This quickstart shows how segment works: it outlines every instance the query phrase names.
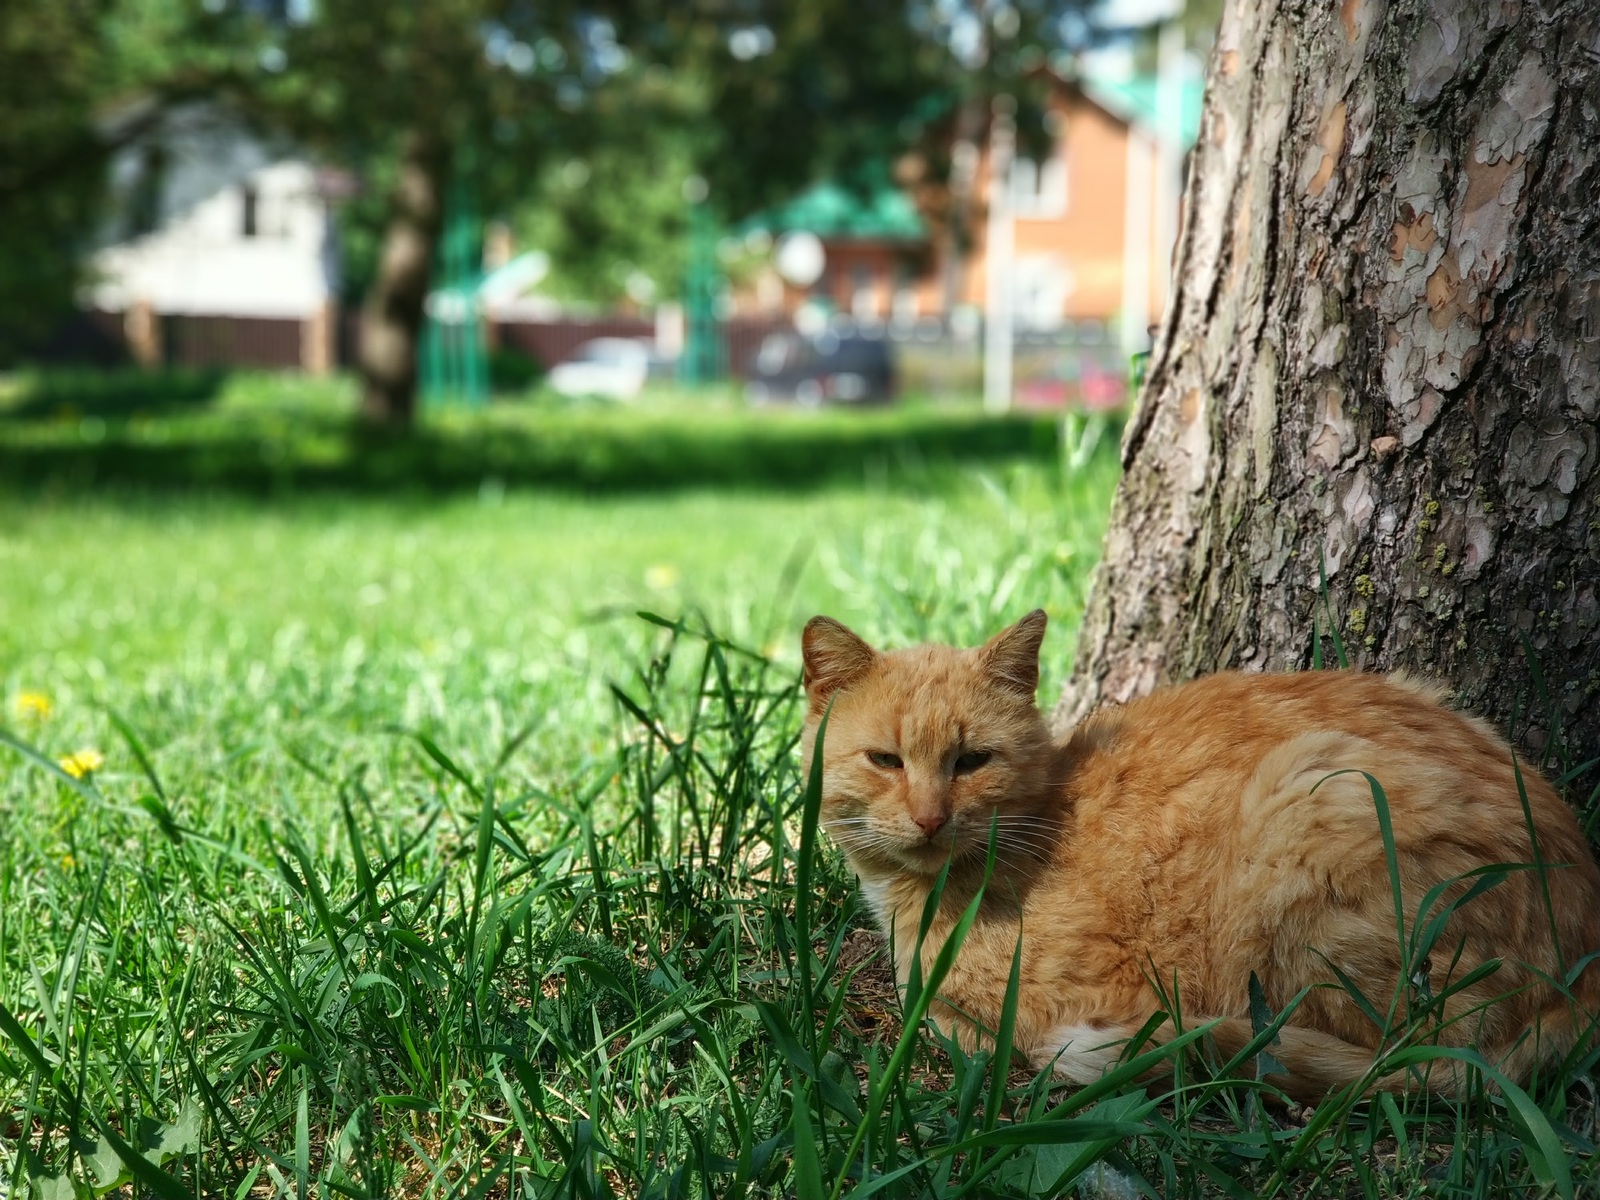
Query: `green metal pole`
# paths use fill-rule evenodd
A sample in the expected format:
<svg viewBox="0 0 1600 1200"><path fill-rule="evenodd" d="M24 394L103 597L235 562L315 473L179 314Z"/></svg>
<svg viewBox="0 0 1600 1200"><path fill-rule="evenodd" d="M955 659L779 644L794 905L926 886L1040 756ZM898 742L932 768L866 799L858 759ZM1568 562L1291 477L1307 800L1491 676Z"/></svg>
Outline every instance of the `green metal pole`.
<svg viewBox="0 0 1600 1200"><path fill-rule="evenodd" d="M488 401L487 368L482 322L475 293L481 278L480 264L474 259L479 242L479 226L468 173L463 169L452 183L436 259L433 292L434 310L427 319L422 348L423 397L429 407L457 404L478 407Z"/></svg>
<svg viewBox="0 0 1600 1200"><path fill-rule="evenodd" d="M714 381L723 373L722 339L716 312L721 280L716 258L716 227L709 205L703 197L690 200L690 253L684 288L686 335L679 375L684 384L700 385Z"/></svg>

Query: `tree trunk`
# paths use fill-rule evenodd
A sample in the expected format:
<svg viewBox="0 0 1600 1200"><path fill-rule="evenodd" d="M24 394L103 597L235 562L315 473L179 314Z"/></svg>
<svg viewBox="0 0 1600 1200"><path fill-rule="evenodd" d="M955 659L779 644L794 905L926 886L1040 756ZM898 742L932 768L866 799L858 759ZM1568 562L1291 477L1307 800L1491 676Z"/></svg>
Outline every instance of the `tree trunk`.
<svg viewBox="0 0 1600 1200"><path fill-rule="evenodd" d="M378 268L364 306L360 342L360 367L364 381L363 414L370 422L395 426L408 426L415 416L418 354L434 254L443 226L443 183L448 170L449 155L431 139L416 135L409 139L403 153Z"/></svg>
<svg viewBox="0 0 1600 1200"><path fill-rule="evenodd" d="M1410 669L1452 684L1461 703L1505 727L1516 710L1532 724L1517 731L1537 751L1551 738L1531 649L1567 738L1568 762L1600 756L1600 492L1596 416L1600 390L1600 12L1592 0L1230 0L1210 66L1204 117L1189 181L1174 289L1140 404L1123 440L1124 475L1058 721L1070 725L1095 706L1216 669L1281 670L1310 666L1314 628L1333 658L1332 627L1356 666Z"/></svg>

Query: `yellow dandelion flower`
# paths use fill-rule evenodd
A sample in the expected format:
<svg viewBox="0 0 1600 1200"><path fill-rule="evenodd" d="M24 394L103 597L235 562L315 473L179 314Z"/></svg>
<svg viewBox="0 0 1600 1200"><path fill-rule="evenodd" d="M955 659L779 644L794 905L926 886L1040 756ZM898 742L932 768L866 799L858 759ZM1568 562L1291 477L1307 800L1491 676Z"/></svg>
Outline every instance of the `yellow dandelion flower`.
<svg viewBox="0 0 1600 1200"><path fill-rule="evenodd" d="M667 590L677 585L680 579L680 573L677 567L671 564L659 564L648 567L643 578L647 586L654 590Z"/></svg>
<svg viewBox="0 0 1600 1200"><path fill-rule="evenodd" d="M29 717L41 719L49 718L53 706L48 696L40 692L23 691L14 698L13 707L19 717Z"/></svg>
<svg viewBox="0 0 1600 1200"><path fill-rule="evenodd" d="M101 752L91 747L79 750L72 754L58 759L58 764L65 773L76 779L81 779L100 769L105 760Z"/></svg>
<svg viewBox="0 0 1600 1200"><path fill-rule="evenodd" d="M76 861L74 856L70 854L61 856L60 865L63 871L72 871L76 866Z"/></svg>

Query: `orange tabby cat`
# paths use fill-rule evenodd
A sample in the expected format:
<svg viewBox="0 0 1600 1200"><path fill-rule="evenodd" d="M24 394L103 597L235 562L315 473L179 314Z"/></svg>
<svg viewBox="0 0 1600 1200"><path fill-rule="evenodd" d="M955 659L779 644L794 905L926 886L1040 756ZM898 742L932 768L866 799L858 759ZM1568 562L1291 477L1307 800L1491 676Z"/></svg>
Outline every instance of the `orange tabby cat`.
<svg viewBox="0 0 1600 1200"><path fill-rule="evenodd" d="M1257 974L1275 1012L1307 985L1336 985L1335 965L1382 1014L1390 1008L1402 962L1391 879L1367 771L1379 780L1389 802L1408 933L1429 887L1485 865L1535 862L1508 746L1484 724L1442 707L1438 691L1403 678L1333 670L1281 675L1219 674L1095 714L1063 740L1053 739L1034 703L1045 614L1037 610L977 650L930 645L881 654L831 618L814 617L802 635L809 708L802 749L809 769L821 717L832 706L824 741L822 821L848 858L880 923L895 935L896 973L907 981L916 932L935 875L953 862L944 902L923 949L926 968L982 879L992 819L998 822L998 864L980 913L942 986L935 1018L971 1044L978 1029L997 1029L1019 929L1023 947L1015 1044L1034 1064L1081 1083L1098 1078L1161 1004L1151 979L1178 990L1186 1027L1221 1018L1212 1035L1225 1054L1250 1039L1248 980ZM1590 1035L1600 1005L1600 966L1580 973L1569 1000L1548 984L1600 947L1600 874L1574 816L1536 771L1522 771L1550 904L1535 871L1519 870L1458 908L1410 983L1413 997L1438 996L1486 961L1501 959L1499 970L1446 999L1438 1043L1473 1046L1518 1079ZM1313 1100L1368 1073L1384 1035L1343 986L1313 986L1270 1051L1288 1073L1271 1080L1299 1099ZM1460 1080L1447 1063L1433 1068L1426 1086L1449 1092ZM1375 1085L1398 1090L1409 1082L1397 1073Z"/></svg>

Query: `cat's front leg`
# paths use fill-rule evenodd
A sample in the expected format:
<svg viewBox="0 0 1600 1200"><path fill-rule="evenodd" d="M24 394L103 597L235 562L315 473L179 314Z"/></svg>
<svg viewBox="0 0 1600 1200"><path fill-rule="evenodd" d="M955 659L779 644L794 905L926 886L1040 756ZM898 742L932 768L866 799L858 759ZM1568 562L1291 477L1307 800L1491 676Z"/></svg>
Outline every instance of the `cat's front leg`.
<svg viewBox="0 0 1600 1200"><path fill-rule="evenodd" d="M1138 1025L1126 1027L1108 1023L1061 1024L1045 1033L1026 1050L1030 1065L1037 1070L1050 1069L1056 1076L1084 1085L1097 1081L1121 1059L1127 1043L1138 1031Z"/></svg>

